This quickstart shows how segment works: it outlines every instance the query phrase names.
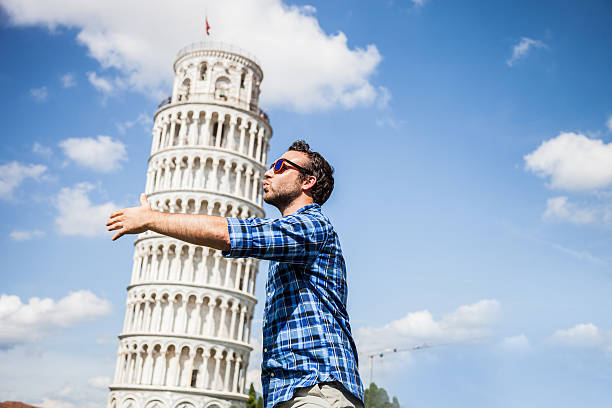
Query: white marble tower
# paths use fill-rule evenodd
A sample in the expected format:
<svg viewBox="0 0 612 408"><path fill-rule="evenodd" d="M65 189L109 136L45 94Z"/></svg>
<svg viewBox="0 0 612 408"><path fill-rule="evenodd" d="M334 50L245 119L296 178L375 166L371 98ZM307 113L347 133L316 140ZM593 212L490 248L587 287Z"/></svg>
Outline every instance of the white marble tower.
<svg viewBox="0 0 612 408"><path fill-rule="evenodd" d="M243 408L245 403L246 374L250 352L249 335L256 298L254 292L258 261L251 259L230 260L223 258L220 251L194 245L146 231L135 240L133 271L128 289L127 309L119 346L114 380L110 387L109 408ZM154 117L153 139L147 174L146 195L153 208L165 212L203 214L238 217L264 217L261 188L269 142L272 132L267 116L258 107L259 86L264 75L256 59L240 49L226 44L208 41L191 45L181 50L174 63L175 76L172 96L161 104Z"/></svg>

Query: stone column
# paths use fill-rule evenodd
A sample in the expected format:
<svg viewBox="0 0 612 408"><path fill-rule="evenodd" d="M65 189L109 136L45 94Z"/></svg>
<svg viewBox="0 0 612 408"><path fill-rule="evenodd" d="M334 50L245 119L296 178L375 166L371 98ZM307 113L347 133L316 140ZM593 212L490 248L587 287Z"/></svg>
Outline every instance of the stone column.
<svg viewBox="0 0 612 408"><path fill-rule="evenodd" d="M237 119L234 115L230 116L229 128L226 139L226 146L225 144L226 149L231 150L233 146L232 146L235 136L235 131L237 123Z"/></svg>
<svg viewBox="0 0 612 408"><path fill-rule="evenodd" d="M230 276L231 272L232 261L230 258L226 258L226 262L225 275L224 280L223 287L229 287Z"/></svg>
<svg viewBox="0 0 612 408"><path fill-rule="evenodd" d="M226 355L224 379L223 378L222 390L224 391L231 392L231 386L229 382L230 377L231 365L232 359L229 350L228 351Z"/></svg>
<svg viewBox="0 0 612 408"><path fill-rule="evenodd" d="M231 192L231 188L230 187L229 182L231 167L231 162L230 162L226 159L224 163L223 170L224 168L224 174L222 180L221 187L222 191L229 193Z"/></svg>
<svg viewBox="0 0 612 408"><path fill-rule="evenodd" d="M209 308L206 318L206 334L211 337L214 337L214 332L213 334L214 326L214 310L216 306L216 302L212 299L210 299L208 304Z"/></svg>
<svg viewBox="0 0 612 408"><path fill-rule="evenodd" d="M175 119L171 119L170 129L169 136L167 139L168 143L167 142L167 146L174 146L174 142L175 132L177 120Z"/></svg>
<svg viewBox="0 0 612 408"><path fill-rule="evenodd" d="M159 275L160 279L158 280L169 280L169 261L168 257L169 249L169 245L165 244L162 244L162 259L159 265Z"/></svg>
<svg viewBox="0 0 612 408"><path fill-rule="evenodd" d="M187 137L187 113L183 111L181 117L180 122L181 124L179 132L179 143L177 143L181 146L188 144Z"/></svg>
<svg viewBox="0 0 612 408"><path fill-rule="evenodd" d="M263 127L259 127L257 134L257 145L255 155L255 159L259 162L261 158L262 144L264 133Z"/></svg>
<svg viewBox="0 0 612 408"><path fill-rule="evenodd" d="M140 350L136 351L135 363L134 374L133 373L132 383L136 384L140 384L140 379L142 372L142 366L143 362L142 355Z"/></svg>
<svg viewBox="0 0 612 408"><path fill-rule="evenodd" d="M203 360L201 368L200 367L202 374L201 377L200 375L196 383L196 388L208 388L208 361L210 357L210 350L206 348L203 352L202 356Z"/></svg>
<svg viewBox="0 0 612 408"><path fill-rule="evenodd" d="M218 349L214 356L215 362L215 366L213 376L213 382L211 387L214 391L219 389L219 380L220 362L222 358L222 354Z"/></svg>
<svg viewBox="0 0 612 408"><path fill-rule="evenodd" d="M253 157L254 151L254 145L256 134L256 127L255 122L251 122L251 127L249 131L249 143L248 147L247 154L249 157Z"/></svg>
<svg viewBox="0 0 612 408"><path fill-rule="evenodd" d="M234 375L231 388L230 391L236 393L238 392L238 377L240 370L240 364L242 360L242 359L239 353L236 359L235 358L234 371Z"/></svg>
<svg viewBox="0 0 612 408"><path fill-rule="evenodd" d="M258 186L260 178L260 173L256 172L253 179L252 183L251 196L251 201L256 202L258 191L259 191Z"/></svg>
<svg viewBox="0 0 612 408"><path fill-rule="evenodd" d="M194 270L193 266L196 247L194 246L189 246L188 249L188 256L185 265L183 275L183 280L191 283L195 281Z"/></svg>
<svg viewBox="0 0 612 408"><path fill-rule="evenodd" d="M221 309L221 313L219 326L217 331L216 336L220 338L225 337L226 330L225 326L225 322L226 314L228 307L227 301L223 300L220 307Z"/></svg>
<svg viewBox="0 0 612 408"><path fill-rule="evenodd" d="M188 156L187 165L184 172L184 176L182 182L182 188L191 189L193 186L193 171L194 159L192 156Z"/></svg>
<svg viewBox="0 0 612 408"><path fill-rule="evenodd" d="M141 330L144 331L148 331L150 326L151 318L150 320L151 314L151 302L149 299L145 299L145 302L144 315L142 319L142 323Z"/></svg>
<svg viewBox="0 0 612 408"><path fill-rule="evenodd" d="M145 352L145 355L140 384L145 385L151 385L151 377L153 365L153 349L149 346Z"/></svg>
<svg viewBox="0 0 612 408"><path fill-rule="evenodd" d="M239 153L244 154L245 152L244 146L245 142L245 140L246 128L244 119L243 119L239 128L240 130L240 138L239 145L237 150Z"/></svg>
<svg viewBox="0 0 612 408"><path fill-rule="evenodd" d="M215 147L220 149L221 145L221 141L223 132L223 125L225 121L225 118L221 119L222 118L218 117L217 126L217 131L215 139Z"/></svg>
<svg viewBox="0 0 612 408"><path fill-rule="evenodd" d="M221 251L217 250L215 250L214 255L214 263L210 284L218 285L220 280L219 277L220 273L219 270L219 266L220 260L222 256Z"/></svg>
<svg viewBox="0 0 612 408"><path fill-rule="evenodd" d="M240 290L240 280L242 276L243 270L244 264L245 266L245 262L244 258L238 258L235 262L237 263L236 270L234 285L234 290Z"/></svg>
<svg viewBox="0 0 612 408"><path fill-rule="evenodd" d="M181 387L189 387L191 383L191 380L194 362L195 357L196 353L190 349L189 349L187 361L186 359L183 369L184 376L182 376L181 381Z"/></svg>
<svg viewBox="0 0 612 408"><path fill-rule="evenodd" d="M238 195L240 190L242 175L243 171L243 167L242 165L238 163L236 167L236 177L233 194Z"/></svg>
<svg viewBox="0 0 612 408"><path fill-rule="evenodd" d="M203 145L208 146L210 145L211 140L211 136L210 121L212 117L212 113L205 113L204 118L204 124L203 129L204 127L203 138Z"/></svg>
<svg viewBox="0 0 612 408"><path fill-rule="evenodd" d="M217 172L219 163L219 159L218 158L214 158L212 163L212 167L211 171L207 180L207 184L206 188L210 190L214 190L216 189L217 181Z"/></svg>
<svg viewBox="0 0 612 408"><path fill-rule="evenodd" d="M235 330L236 316L239 310L239 307L237 303L236 304L232 306L231 313L232 311L230 322L229 339L234 339Z"/></svg>
<svg viewBox="0 0 612 408"><path fill-rule="evenodd" d="M243 341L243 336L245 321L245 319L247 311L247 306L243 305L240 312L240 319L238 329L238 334L236 340L241 341Z"/></svg>
<svg viewBox="0 0 612 408"><path fill-rule="evenodd" d="M117 357L116 368L113 380L113 384L117 384L121 382L121 376L124 359L124 354L121 350L117 353Z"/></svg>
<svg viewBox="0 0 612 408"><path fill-rule="evenodd" d="M250 189L252 177L253 175L253 171L251 167L248 167L246 174L246 178L245 182L244 193L243 198L248 199L250 193Z"/></svg>
<svg viewBox="0 0 612 408"><path fill-rule="evenodd" d="M168 377L166 385L171 386L177 386L178 384L180 365L179 361L181 352L175 348L174 353L169 362L168 373Z"/></svg>

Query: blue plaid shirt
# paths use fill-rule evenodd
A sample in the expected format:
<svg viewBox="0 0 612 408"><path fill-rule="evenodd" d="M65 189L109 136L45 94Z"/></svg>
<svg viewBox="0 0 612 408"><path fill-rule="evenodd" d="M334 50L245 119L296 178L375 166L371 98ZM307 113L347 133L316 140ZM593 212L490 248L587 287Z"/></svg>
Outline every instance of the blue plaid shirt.
<svg viewBox="0 0 612 408"><path fill-rule="evenodd" d="M325 382L338 381L353 395L363 402L364 392L358 369L357 349L352 338L346 306L347 298L346 269L338 237L327 217L323 215L319 204L311 204L302 208L295 213L279 219L228 219L231 249L223 254L228 257L253 257L271 261L266 284L266 302L264 310L262 380L266 408L291 399L296 388L306 387Z"/></svg>

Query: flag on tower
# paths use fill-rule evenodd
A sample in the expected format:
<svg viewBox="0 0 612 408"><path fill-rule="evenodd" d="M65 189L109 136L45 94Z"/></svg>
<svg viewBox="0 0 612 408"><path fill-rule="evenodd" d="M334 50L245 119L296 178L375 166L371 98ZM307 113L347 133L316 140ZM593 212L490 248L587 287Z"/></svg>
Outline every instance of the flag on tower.
<svg viewBox="0 0 612 408"><path fill-rule="evenodd" d="M205 19L205 23L206 35L210 35L210 28L211 28L208 22L207 17Z"/></svg>

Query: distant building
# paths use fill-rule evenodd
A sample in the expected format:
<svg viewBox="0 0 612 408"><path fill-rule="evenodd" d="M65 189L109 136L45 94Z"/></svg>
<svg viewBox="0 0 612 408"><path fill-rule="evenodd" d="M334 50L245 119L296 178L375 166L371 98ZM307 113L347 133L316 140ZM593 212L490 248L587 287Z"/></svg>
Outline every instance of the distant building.
<svg viewBox="0 0 612 408"><path fill-rule="evenodd" d="M139 235L135 242L133 269L127 297L127 309L117 357L116 373L110 387L109 408L243 408L246 400L246 375L250 353L249 334L256 300L254 291L259 261L252 259L224 259L220 251L193 245L150 232ZM259 87L264 75L255 58L231 45L213 42L191 44L180 51L174 63L175 76L172 96L161 103L154 117L153 138L145 191L153 209L175 213L206 214L244 218L265 216L262 207L262 183L269 143L272 133L267 115L258 108Z"/></svg>

